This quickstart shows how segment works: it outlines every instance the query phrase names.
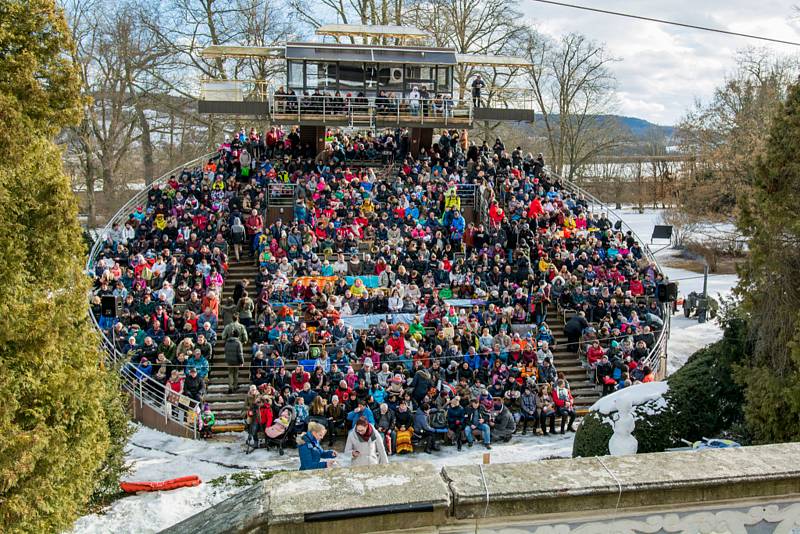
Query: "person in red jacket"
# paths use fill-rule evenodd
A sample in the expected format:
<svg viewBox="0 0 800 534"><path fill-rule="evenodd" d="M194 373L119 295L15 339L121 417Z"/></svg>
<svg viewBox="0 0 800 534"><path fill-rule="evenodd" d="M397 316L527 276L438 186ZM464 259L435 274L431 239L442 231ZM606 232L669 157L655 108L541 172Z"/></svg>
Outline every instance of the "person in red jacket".
<svg viewBox="0 0 800 534"><path fill-rule="evenodd" d="M496 203L498 202L493 202L489 210L489 215L491 222L494 227L499 227L500 224L505 216L504 210Z"/></svg>
<svg viewBox="0 0 800 534"><path fill-rule="evenodd" d="M404 336L398 331L394 331L388 342L388 343L393 349L396 354L401 355L405 353L405 348L406 348Z"/></svg>
<svg viewBox="0 0 800 534"><path fill-rule="evenodd" d="M540 200L538 196L533 199L529 205L527 212L527 217L530 219L536 218L538 216L544 214L544 210Z"/></svg>
<svg viewBox="0 0 800 534"><path fill-rule="evenodd" d="M337 388L334 393L339 399L348 399L352 391L348 386L346 380L341 380Z"/></svg>
<svg viewBox="0 0 800 534"><path fill-rule="evenodd" d="M271 405L267 398L263 396L259 396L256 400L256 402L252 409L251 420L250 435L254 448L259 448L259 432L264 432L266 428L272 425L273 419L273 414Z"/></svg>
<svg viewBox="0 0 800 534"><path fill-rule="evenodd" d="M593 369L604 355L605 351L600 344L599 340L594 340L590 346L587 351L587 360L589 364Z"/></svg>
<svg viewBox="0 0 800 534"><path fill-rule="evenodd" d="M637 297L644 295L645 291L642 283L638 276L634 276L629 282L629 289L632 295Z"/></svg>
<svg viewBox="0 0 800 534"><path fill-rule="evenodd" d="M294 392L298 392L302 390L305 383L309 382L310 378L310 374L304 370L303 365L298 365L295 369L291 376L291 385Z"/></svg>
<svg viewBox="0 0 800 534"><path fill-rule="evenodd" d="M556 409L556 413L561 417L561 434L565 434L565 429L567 418L569 418L568 428L570 432L575 432L573 425L576 416L576 412L574 408L574 400L570 390L563 379L558 379L556 388L552 389L552 396Z"/></svg>

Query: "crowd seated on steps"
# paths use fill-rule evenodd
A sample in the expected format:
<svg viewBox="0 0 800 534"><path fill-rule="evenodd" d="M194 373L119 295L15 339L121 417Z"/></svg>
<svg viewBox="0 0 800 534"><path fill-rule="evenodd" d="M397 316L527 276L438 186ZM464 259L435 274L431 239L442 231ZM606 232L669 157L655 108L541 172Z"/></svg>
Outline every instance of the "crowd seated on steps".
<svg viewBox="0 0 800 534"><path fill-rule="evenodd" d="M545 171L543 158L507 149L499 138L492 145L470 142L464 131L442 131L417 159L410 156L411 139L407 130L350 136L338 131L329 131L326 150L316 156L300 144L299 131L273 128L263 134L243 129L225 142L203 168L187 169L150 191L147 200L106 236L96 266L93 310L138 378L163 384L168 403L180 394L202 402L206 394L209 365L225 368L225 361L211 361L219 326L226 341L234 330L243 346L251 384L243 416L256 438L285 404L295 405L298 431L311 420L325 424L331 438L365 413L386 440L389 453L408 450L414 436L431 451L443 435L458 446L479 439L486 445L529 431L545 434L571 429L576 413L569 383L552 351L562 348L584 355L591 378L608 391L653 378L640 363L664 321L653 295L661 277L630 234L616 230L605 214L590 212L586 201L563 190L559 180ZM271 183L296 186L296 203L290 218L264 225L265 196ZM235 286L233 299L220 302L221 290L231 262L242 247L249 248L260 274ZM465 222L459 192L473 188L477 210L485 209L485 223ZM395 163L375 169L350 159L355 147L367 147ZM566 340L555 339L548 325L561 318L549 311L551 303L577 313L565 325ZM99 298L111 294L122 300L120 318L101 317Z"/></svg>

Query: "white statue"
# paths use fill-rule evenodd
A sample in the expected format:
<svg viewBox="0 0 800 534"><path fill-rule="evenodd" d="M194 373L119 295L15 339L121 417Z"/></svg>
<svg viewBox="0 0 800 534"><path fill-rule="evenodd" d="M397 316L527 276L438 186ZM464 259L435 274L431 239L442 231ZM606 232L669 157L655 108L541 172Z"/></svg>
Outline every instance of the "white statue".
<svg viewBox="0 0 800 534"><path fill-rule="evenodd" d="M635 427L635 420L630 399L624 396L616 400L617 416L613 420L613 434L609 441L609 451L611 455L617 456L635 454L638 449L638 442L632 434Z"/></svg>

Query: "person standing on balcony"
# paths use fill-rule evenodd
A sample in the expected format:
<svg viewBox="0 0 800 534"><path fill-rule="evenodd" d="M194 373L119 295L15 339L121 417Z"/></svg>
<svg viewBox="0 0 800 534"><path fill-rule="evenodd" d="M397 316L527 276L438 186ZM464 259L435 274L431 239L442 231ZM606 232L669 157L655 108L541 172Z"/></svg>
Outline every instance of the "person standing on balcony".
<svg viewBox="0 0 800 534"><path fill-rule="evenodd" d="M485 83L482 79L480 74L477 74L471 85L472 91L473 107L477 108L481 107L481 90L485 87Z"/></svg>

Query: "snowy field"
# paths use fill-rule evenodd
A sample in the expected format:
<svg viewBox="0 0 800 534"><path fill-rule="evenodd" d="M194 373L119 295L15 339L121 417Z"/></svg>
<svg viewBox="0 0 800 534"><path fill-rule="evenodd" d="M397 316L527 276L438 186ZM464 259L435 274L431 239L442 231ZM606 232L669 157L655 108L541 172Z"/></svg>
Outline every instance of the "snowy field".
<svg viewBox="0 0 800 534"><path fill-rule="evenodd" d="M299 466L296 452L290 449L282 458L276 452L259 450L247 456L242 449L244 434L226 436L230 441L217 440L206 442L177 438L140 426L126 450L134 470L125 480L138 481L155 481L196 474L205 482L199 486L158 493L144 493L119 499L102 514L93 514L79 519L72 532L86 534L113 532L117 534L157 532L231 496L242 489L231 481L230 475L245 472L257 474L265 470L289 469L296 470ZM561 436L514 436L511 443L493 445L490 461L497 463L533 461L553 457L570 457L574 433ZM682 366L693 352L721 338L723 332L715 322L698 324L696 319L687 319L680 312L673 316L669 348L668 372L673 373ZM480 463L485 449L477 445L459 452L453 447L443 447L443 451L430 455L419 453L409 456L391 456L390 462L418 459L430 461L436 466L474 464ZM632 209L623 209L619 213L644 242L648 244L654 224L659 224L661 210L646 210L643 215ZM702 276L690 271L665 267L666 276L679 282L679 295L686 295L692 291L702 291ZM710 276L708 286L709 294L716 298L729 295L738 280L735 275ZM666 248L655 255L666 260L672 252ZM340 464L345 468L349 462L342 457Z"/></svg>

